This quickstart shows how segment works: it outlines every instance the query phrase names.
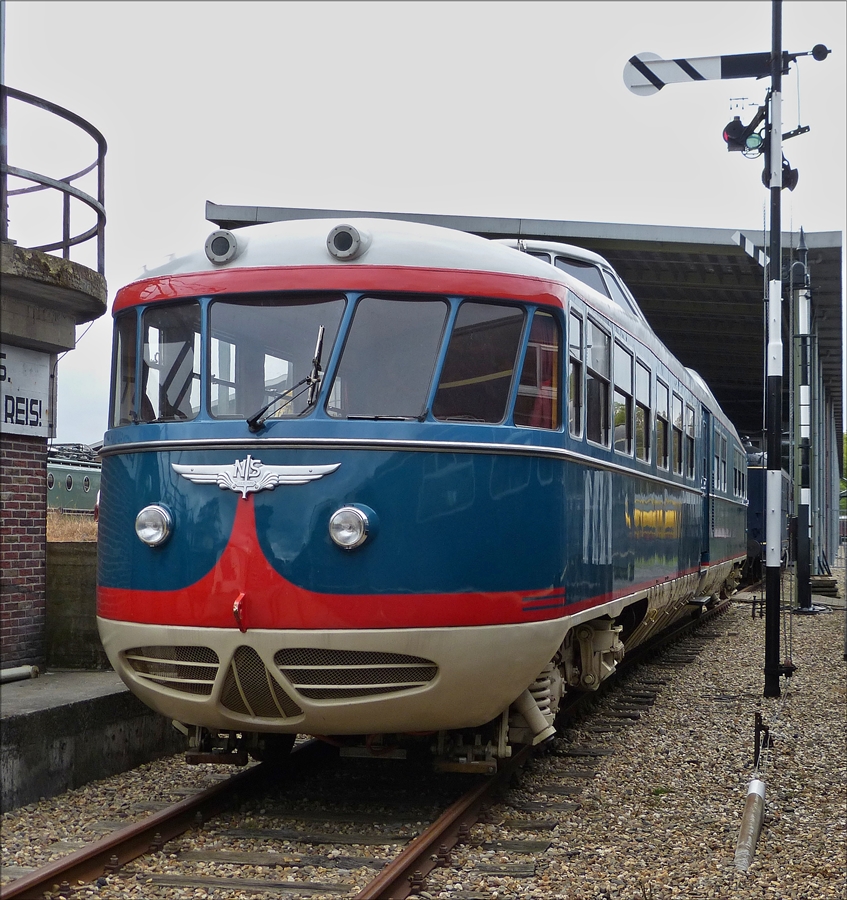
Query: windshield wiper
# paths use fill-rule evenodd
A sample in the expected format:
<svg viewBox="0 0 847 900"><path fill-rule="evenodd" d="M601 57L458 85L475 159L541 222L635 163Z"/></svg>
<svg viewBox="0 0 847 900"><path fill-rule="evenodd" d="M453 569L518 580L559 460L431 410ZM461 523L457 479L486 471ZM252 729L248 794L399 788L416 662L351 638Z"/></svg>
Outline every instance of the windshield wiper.
<svg viewBox="0 0 847 900"><path fill-rule="evenodd" d="M362 420L385 421L424 421L420 415L415 416L405 415L361 415L351 414L344 417L348 420Z"/></svg>
<svg viewBox="0 0 847 900"><path fill-rule="evenodd" d="M246 419L250 432L257 433L263 426L269 410L284 399L293 400L302 395L302 390L294 396L293 392L303 385L308 385L308 394L305 412L315 404L321 379L321 360L325 326L319 325L317 339L310 373L290 388L272 399L268 404Z"/></svg>

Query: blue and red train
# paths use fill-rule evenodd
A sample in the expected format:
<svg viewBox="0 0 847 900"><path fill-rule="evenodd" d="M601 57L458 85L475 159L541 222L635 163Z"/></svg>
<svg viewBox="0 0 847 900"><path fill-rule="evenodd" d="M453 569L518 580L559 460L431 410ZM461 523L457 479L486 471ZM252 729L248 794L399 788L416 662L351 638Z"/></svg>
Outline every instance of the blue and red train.
<svg viewBox="0 0 847 900"><path fill-rule="evenodd" d="M285 752L297 733L326 736L355 751L428 741L444 767L491 768L517 743L545 741L564 691L596 689L629 648L733 588L746 553L746 458L738 435L699 376L681 365L658 340L630 299L617 303L556 266L549 249L507 245L451 230L399 221L309 219L213 233L202 247L120 290L116 298L110 426L103 445L97 611L102 642L116 671L144 702L184 726L197 753L219 749L263 758Z"/></svg>

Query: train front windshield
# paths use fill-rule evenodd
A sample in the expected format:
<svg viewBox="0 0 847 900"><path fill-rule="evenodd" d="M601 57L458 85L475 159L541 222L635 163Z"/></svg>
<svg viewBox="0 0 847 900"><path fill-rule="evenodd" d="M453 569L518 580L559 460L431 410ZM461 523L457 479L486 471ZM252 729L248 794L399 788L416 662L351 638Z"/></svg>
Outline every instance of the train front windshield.
<svg viewBox="0 0 847 900"><path fill-rule="evenodd" d="M527 310L517 306L478 300L455 301L443 297L314 295L180 301L121 313L116 322L112 427L137 423L186 421L198 418L249 420L271 403L267 418L293 418L311 413L309 381L316 371L314 360L317 336L323 331L320 371L325 374L337 342L343 340L340 356L323 399L325 415L339 419L426 419L430 397L433 417L442 421L500 423L508 420L510 398L514 397L514 424L557 429L560 329L552 314L536 310L530 326L523 367L515 394L514 376L527 330ZM355 299L355 308L345 321L347 304Z"/></svg>

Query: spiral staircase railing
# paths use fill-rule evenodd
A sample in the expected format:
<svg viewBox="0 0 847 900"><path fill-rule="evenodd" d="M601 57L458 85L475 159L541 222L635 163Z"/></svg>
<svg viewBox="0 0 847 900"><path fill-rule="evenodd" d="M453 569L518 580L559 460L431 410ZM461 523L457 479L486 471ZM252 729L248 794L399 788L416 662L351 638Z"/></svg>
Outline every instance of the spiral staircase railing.
<svg viewBox="0 0 847 900"><path fill-rule="evenodd" d="M72 247L96 238L97 272L104 276L104 243L106 216L104 203L105 183L104 162L107 146L104 136L91 124L76 114L54 103L5 85L0 85L0 240L9 241L9 198L50 190L59 191L62 195L62 239L28 248L45 252L61 250L63 258L70 259L70 251ZM53 178L41 173L8 165L8 104L10 100L28 104L66 120L88 134L97 143L96 159L82 170L61 178ZM79 201L94 211L97 220L93 226L76 234L72 233L71 218L72 200ZM73 183L92 171L96 171L97 197L91 196ZM32 182L30 186L9 190L8 182L10 177Z"/></svg>

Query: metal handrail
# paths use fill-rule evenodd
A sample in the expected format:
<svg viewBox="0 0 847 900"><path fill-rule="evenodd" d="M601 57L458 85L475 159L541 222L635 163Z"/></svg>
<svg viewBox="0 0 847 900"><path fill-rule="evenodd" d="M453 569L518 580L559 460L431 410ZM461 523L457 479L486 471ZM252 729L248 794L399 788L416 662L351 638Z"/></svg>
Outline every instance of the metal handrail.
<svg viewBox="0 0 847 900"><path fill-rule="evenodd" d="M70 248L97 237L97 271L103 276L105 268L104 244L106 215L104 202L105 186L104 160L107 147L106 140L99 130L76 114L58 105L22 91L0 84L0 240L8 241L8 198L47 190L58 190L63 196L62 239L30 248L45 252L62 249L64 259L70 259ZM8 122L7 107L8 99L21 101L64 119L87 133L97 143L97 155L95 161L76 173L57 179L25 169L8 165ZM96 213L96 225L74 236L71 232L71 198L83 203ZM71 183L95 170L97 174L97 198L91 196ZM31 186L8 191L8 176L34 182Z"/></svg>

